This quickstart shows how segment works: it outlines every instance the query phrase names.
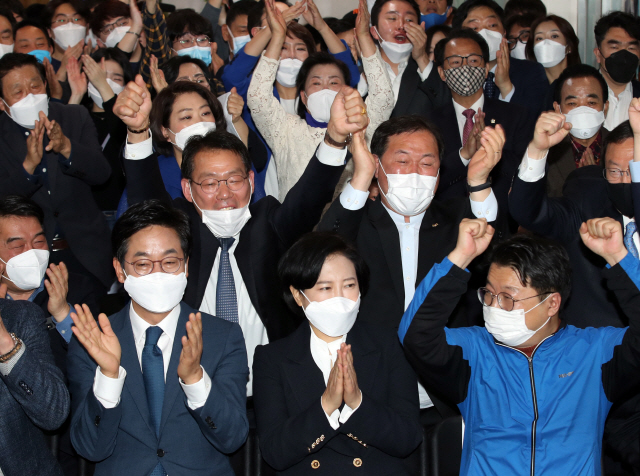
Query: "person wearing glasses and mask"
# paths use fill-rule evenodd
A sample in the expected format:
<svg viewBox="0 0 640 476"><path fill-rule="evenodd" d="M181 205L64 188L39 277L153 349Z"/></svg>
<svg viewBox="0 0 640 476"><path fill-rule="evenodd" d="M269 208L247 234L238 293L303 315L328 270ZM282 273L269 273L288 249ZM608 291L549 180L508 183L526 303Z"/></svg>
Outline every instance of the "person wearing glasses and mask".
<svg viewBox="0 0 640 476"><path fill-rule="evenodd" d="M67 76L67 61L72 57L78 60L83 52L88 23L87 19L89 12L76 0L55 0L48 4L44 12L44 23L49 26L48 32L55 44L52 56L51 63L56 71L59 81L65 81ZM93 40L92 49L98 47Z"/></svg>
<svg viewBox="0 0 640 476"><path fill-rule="evenodd" d="M184 9L171 14L167 22L167 34L172 56L187 56L203 61L210 69L213 76L217 73L216 66L212 61L213 56L217 50L217 44L212 41L213 35L211 24L203 17L190 9Z"/></svg>
<svg viewBox="0 0 640 476"><path fill-rule="evenodd" d="M599 277L604 261L582 245L578 232L581 223L589 219L600 217L610 217L623 224L625 244L631 253L636 253L640 247L635 219L635 210L631 189L631 181L639 181L640 173L631 178L631 172L636 160L640 160L640 154L634 155L634 148L638 143L635 138L640 131L640 115L632 104L628 113L635 121L626 121L610 132L603 144L599 166L585 166L573 171L566 179L561 198L551 198L547 196L547 165L550 149L561 143L577 124L570 123L571 115L554 112L543 113L536 124L533 138L522 161L509 196L509 211L514 220L527 230L558 241L566 247L575 275L572 294L567 301L563 319L568 323L580 328L609 326L622 327L628 324L628 317L621 312L617 302Z"/></svg>
<svg viewBox="0 0 640 476"><path fill-rule="evenodd" d="M404 356L394 333L368 323L358 317L361 296L367 293L369 273L366 263L351 244L335 233L317 232L306 235L293 245L281 259L279 271L285 298L293 311L307 318L291 336L257 348L253 365L256 413L261 454L269 465L283 475L315 474L318 469L329 474L352 475L364 474L371 475L409 474L403 460L420 444L422 437L418 416L418 399L414 373ZM354 147L364 147L364 138L356 138Z"/></svg>
<svg viewBox="0 0 640 476"><path fill-rule="evenodd" d="M531 28L531 24L535 21L535 17L532 15L516 15L508 17L505 21L505 30L507 33L507 39L511 57L514 58L523 60L527 59L525 49L530 36Z"/></svg>
<svg viewBox="0 0 640 476"><path fill-rule="evenodd" d="M151 200L133 206L117 221L112 234L113 262L118 280L132 299L123 309L110 317L100 313L97 323L88 307L76 305L72 315L74 336L69 347L68 371L72 398L71 439L78 453L96 464L95 476L117 474L152 474L233 475L228 455L243 444L248 430L245 406L245 389L248 373L247 358L241 328L236 324L193 309L183 301L190 266L189 255L192 244L191 228L187 215L164 202Z"/></svg>
<svg viewBox="0 0 640 476"><path fill-rule="evenodd" d="M485 285L478 290L478 297L482 303L485 326L456 329L447 326L447 321L457 303L466 291L471 274L465 268L488 247L495 231L483 220L466 220L461 223L455 250L431 269L419 286L413 301L403 317L398 333L407 357L419 375L460 408L465 424L460 474L568 474L600 475L603 449L603 430L609 409L634 391L640 381L640 262L624 247L622 226L616 219L606 217L587 220L579 226L579 241L606 264L599 272L631 324L628 328L578 328L565 321L563 306L570 293L572 271L567 253L561 245L534 235L524 234L495 245L489 256L490 267ZM594 319L601 317L593 308Z"/></svg>

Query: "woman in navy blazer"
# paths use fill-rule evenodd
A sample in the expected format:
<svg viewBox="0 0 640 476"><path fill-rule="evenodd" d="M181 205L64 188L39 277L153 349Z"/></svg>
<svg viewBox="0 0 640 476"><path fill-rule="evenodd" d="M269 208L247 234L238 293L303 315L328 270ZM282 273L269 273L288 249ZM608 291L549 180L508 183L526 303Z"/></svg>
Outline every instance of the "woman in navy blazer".
<svg viewBox="0 0 640 476"><path fill-rule="evenodd" d="M364 261L350 244L334 233L311 233L299 240L281 259L279 271L288 304L296 312L304 312L308 320L289 336L256 349L254 360L254 401L261 452L266 462L281 474L291 475L314 474L353 474L384 475L409 474L404 459L422 442L416 376L405 358L392 329L380 328L356 320L361 294L367 292L369 272Z"/></svg>

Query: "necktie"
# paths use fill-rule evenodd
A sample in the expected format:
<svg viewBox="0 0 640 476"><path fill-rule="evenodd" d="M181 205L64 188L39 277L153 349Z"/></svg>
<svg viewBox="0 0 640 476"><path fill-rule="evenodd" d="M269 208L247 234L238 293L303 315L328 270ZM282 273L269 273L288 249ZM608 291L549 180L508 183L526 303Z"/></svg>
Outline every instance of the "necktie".
<svg viewBox="0 0 640 476"><path fill-rule="evenodd" d="M146 331L146 338L144 347L142 353L142 367L143 377L151 421L155 430L157 436L159 439L161 417L164 397L165 384L164 377L164 365L162 352L157 345L158 340L163 333L162 328L155 326L149 326ZM150 476L167 476L161 463L158 463L152 472Z"/></svg>
<svg viewBox="0 0 640 476"><path fill-rule="evenodd" d="M216 317L218 317L233 322L238 323L238 307L234 279L229 256L229 249L235 240L233 237L219 238L221 245L221 249L216 292Z"/></svg>
<svg viewBox="0 0 640 476"><path fill-rule="evenodd" d="M637 226L635 222L636 221L632 221L627 224L625 233L623 241L624 241L624 244L630 254L631 253L637 260L639 257L638 250L633 240L633 235L637 230Z"/></svg>
<svg viewBox="0 0 640 476"><path fill-rule="evenodd" d="M489 98L494 99L498 98L500 94L499 90L494 81L495 73L489 72L484 85L484 92L485 96Z"/></svg>
<svg viewBox="0 0 640 476"><path fill-rule="evenodd" d="M463 132L463 140L462 144L465 145L472 130L474 125L473 118L476 112L472 109L466 109L461 113L466 117L466 121L464 125Z"/></svg>

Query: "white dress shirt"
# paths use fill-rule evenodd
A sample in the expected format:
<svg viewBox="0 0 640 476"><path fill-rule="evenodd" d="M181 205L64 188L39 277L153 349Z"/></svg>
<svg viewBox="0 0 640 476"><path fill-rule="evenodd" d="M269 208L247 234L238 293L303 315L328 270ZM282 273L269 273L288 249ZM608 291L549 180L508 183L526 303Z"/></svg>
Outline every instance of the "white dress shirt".
<svg viewBox="0 0 640 476"><path fill-rule="evenodd" d="M621 123L629 119L628 111L633 95L632 85L630 81L621 93L616 97L613 91L608 86L608 99L609 105L607 115L605 119L604 126L607 130L611 131Z"/></svg>
<svg viewBox="0 0 640 476"><path fill-rule="evenodd" d="M120 365L118 378L113 379L105 376L98 365L94 380L93 391L98 401L106 408L115 408L119 403L122 390L126 376L126 370ZM163 331L157 343L163 357L165 382L172 351L181 306L177 305L158 325ZM186 395L189 407L194 410L203 406L208 398L211 388L211 379L201 365L203 372L203 377L196 383L189 385L182 382L177 375L170 378L178 378L181 386ZM146 331L151 325L140 317L134 310L132 302L129 311L130 321L139 362L142 370L141 358L146 339Z"/></svg>
<svg viewBox="0 0 640 476"><path fill-rule="evenodd" d="M484 109L484 94L482 94L480 98L469 108L462 106L452 99L458 126L461 142L464 147L463 133L467 118L463 114L464 110L471 109L477 114L479 108ZM470 159L466 159L461 156L461 147L459 154L460 158L465 167L469 165ZM472 121L475 123L475 116Z"/></svg>
<svg viewBox="0 0 640 476"><path fill-rule="evenodd" d="M316 336L315 332L311 328L310 349L314 361L323 374L324 381L326 386L332 369L337 357L337 352L340 348L341 344L346 342L347 334L338 339L328 343ZM345 403L342 410L336 409L331 415L325 414L331 426L334 430L338 428L341 423L345 423L352 414L358 409L362 402L362 394L360 404L354 410Z"/></svg>
<svg viewBox="0 0 640 476"><path fill-rule="evenodd" d="M395 102L397 102L403 74L405 70L408 65L408 61L403 62L398 64L398 74L395 73L390 65L385 61L383 61L386 70L392 85L392 88L395 99ZM420 71L419 66L417 71L420 77L423 82L429 75L433 67L433 62L430 61L428 65L425 67L424 71Z"/></svg>

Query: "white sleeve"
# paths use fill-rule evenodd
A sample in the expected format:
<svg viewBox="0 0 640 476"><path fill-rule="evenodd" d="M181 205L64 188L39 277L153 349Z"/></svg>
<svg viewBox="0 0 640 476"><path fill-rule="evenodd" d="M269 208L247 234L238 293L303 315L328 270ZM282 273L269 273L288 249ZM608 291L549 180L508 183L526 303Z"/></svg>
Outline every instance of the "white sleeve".
<svg viewBox="0 0 640 476"><path fill-rule="evenodd" d="M139 160L144 159L148 157L153 153L152 136L151 130L149 130L149 138L142 142L134 144L126 143L124 153L125 159L132 160Z"/></svg>
<svg viewBox="0 0 640 476"><path fill-rule="evenodd" d="M502 94L500 94L499 99L502 101L506 102L510 102L514 94L515 90L515 85L512 84L512 88L510 92L507 96L503 98Z"/></svg>
<svg viewBox="0 0 640 476"><path fill-rule="evenodd" d="M525 182L535 182L540 180L544 177L545 173L546 162L548 155L548 151L542 159L537 160L533 159L528 156L528 148L519 167L518 177Z"/></svg>
<svg viewBox="0 0 640 476"><path fill-rule="evenodd" d="M497 218L498 206L497 200L492 189L489 195L484 201L480 202L475 201L470 198L470 202L472 211L477 218L485 218L488 222L492 222Z"/></svg>
<svg viewBox="0 0 640 476"><path fill-rule="evenodd" d="M462 148L460 148L459 153L460 160L461 160L464 166L467 167L469 165L470 161L470 159L466 159L462 157L461 152Z"/></svg>
<svg viewBox="0 0 640 476"><path fill-rule="evenodd" d="M94 379L93 392L97 399L105 408L110 409L115 407L120 403L120 398L126 375L126 371L121 365L119 368L119 375L115 379L107 377L102 373L99 365L96 369L96 374Z"/></svg>
<svg viewBox="0 0 640 476"><path fill-rule="evenodd" d="M354 189L350 183L347 183L344 189L340 195L340 203L345 209L354 211L360 209L364 206L369 195L369 191L361 191Z"/></svg>
<svg viewBox="0 0 640 476"><path fill-rule="evenodd" d="M361 393L361 399L360 403L357 407L353 409L350 407L345 403L345 404L341 412L339 420L340 423L345 423L354 412L361 406L363 398L362 391Z"/></svg>
<svg viewBox="0 0 640 476"><path fill-rule="evenodd" d="M634 162L632 159L629 163L629 168L631 175L632 182L640 182L640 162Z"/></svg>
<svg viewBox="0 0 640 476"><path fill-rule="evenodd" d="M424 71L420 71L419 66L417 70L419 75L421 79L421 81L425 81L427 79L433 68L433 63L431 60L428 65L425 67Z"/></svg>
<svg viewBox="0 0 640 476"><path fill-rule="evenodd" d="M340 427L339 420L340 416L340 412L337 408L331 415L329 415L325 412L323 407L323 410L324 413L327 418L330 425L334 430L336 430ZM322 397L321 399L321 408L322 406Z"/></svg>
<svg viewBox="0 0 640 476"><path fill-rule="evenodd" d="M211 388L211 380L204 368L201 366L203 373L202 378L197 382L193 384L187 385L180 378L179 381L181 386L187 398L188 405L190 409L195 410L203 406L208 398Z"/></svg>
<svg viewBox="0 0 640 476"><path fill-rule="evenodd" d="M347 153L347 148L339 149L334 148L328 145L322 140L319 145L316 154L317 159L323 164L330 166L340 166L344 165Z"/></svg>

